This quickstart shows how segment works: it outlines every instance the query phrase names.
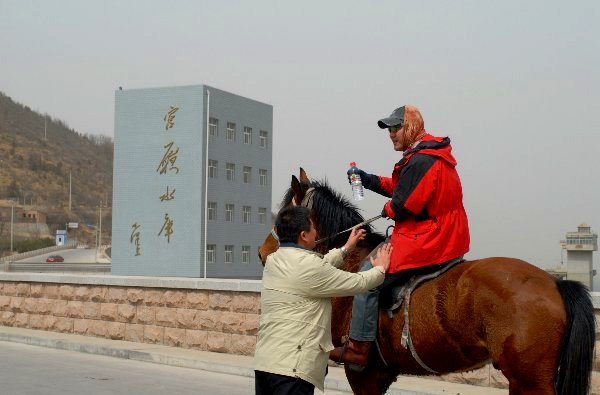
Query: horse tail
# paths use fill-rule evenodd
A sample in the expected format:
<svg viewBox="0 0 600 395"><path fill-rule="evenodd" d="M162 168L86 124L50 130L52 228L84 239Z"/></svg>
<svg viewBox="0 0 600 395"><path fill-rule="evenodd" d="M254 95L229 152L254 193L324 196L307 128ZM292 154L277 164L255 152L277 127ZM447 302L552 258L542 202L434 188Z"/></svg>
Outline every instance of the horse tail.
<svg viewBox="0 0 600 395"><path fill-rule="evenodd" d="M555 386L557 395L587 395L589 391L594 360L595 338L595 322L594 309L590 294L586 286L577 281L559 280L557 285L565 306L567 317L567 323L563 341Z"/></svg>

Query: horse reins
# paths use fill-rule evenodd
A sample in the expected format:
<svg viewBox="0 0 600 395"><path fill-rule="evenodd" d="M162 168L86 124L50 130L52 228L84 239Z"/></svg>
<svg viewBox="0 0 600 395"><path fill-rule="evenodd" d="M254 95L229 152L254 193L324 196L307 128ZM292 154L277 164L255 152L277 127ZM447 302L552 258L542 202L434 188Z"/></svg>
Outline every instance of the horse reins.
<svg viewBox="0 0 600 395"><path fill-rule="evenodd" d="M356 227L360 227L368 224L378 219L382 218L382 215L379 215L372 218L362 222L347 229L334 234L320 239L316 241L316 244L319 244L335 237L339 235L350 231L354 228Z"/></svg>

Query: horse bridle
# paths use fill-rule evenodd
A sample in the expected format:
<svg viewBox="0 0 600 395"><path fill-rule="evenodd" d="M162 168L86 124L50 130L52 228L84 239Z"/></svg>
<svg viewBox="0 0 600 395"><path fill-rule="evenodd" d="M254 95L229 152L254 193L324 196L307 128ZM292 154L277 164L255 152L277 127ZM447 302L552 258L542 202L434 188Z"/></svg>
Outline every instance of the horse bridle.
<svg viewBox="0 0 600 395"><path fill-rule="evenodd" d="M313 204L313 197L315 188L313 187L309 187L311 188L308 188L302 200L299 205L295 202L294 198L292 198L291 202L292 206L301 206L306 207L310 210L312 210ZM279 245L279 238L275 230L275 226L273 226L270 232L272 236L277 242Z"/></svg>

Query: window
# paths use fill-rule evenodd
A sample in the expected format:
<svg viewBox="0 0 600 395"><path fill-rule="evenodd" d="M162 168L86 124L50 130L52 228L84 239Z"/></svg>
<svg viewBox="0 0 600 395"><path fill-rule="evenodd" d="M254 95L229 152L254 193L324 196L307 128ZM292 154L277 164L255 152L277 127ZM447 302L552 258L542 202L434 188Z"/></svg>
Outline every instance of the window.
<svg viewBox="0 0 600 395"><path fill-rule="evenodd" d="M250 223L251 221L251 207L249 206L243 206L243 223Z"/></svg>
<svg viewBox="0 0 600 395"><path fill-rule="evenodd" d="M258 220L259 224L266 224L266 208L262 208L260 206L258 209Z"/></svg>
<svg viewBox="0 0 600 395"><path fill-rule="evenodd" d="M225 263L233 263L234 255L234 246L232 245L225 245Z"/></svg>
<svg viewBox="0 0 600 395"><path fill-rule="evenodd" d="M250 246L246 245L243 245L242 248L242 263L246 264L250 263Z"/></svg>
<svg viewBox="0 0 600 395"><path fill-rule="evenodd" d="M246 184L250 184L251 182L251 177L252 167L246 166L244 166L243 169L243 182Z"/></svg>
<svg viewBox="0 0 600 395"><path fill-rule="evenodd" d="M259 169L259 185L264 186L268 185L267 184L267 170L265 169Z"/></svg>
<svg viewBox="0 0 600 395"><path fill-rule="evenodd" d="M226 139L230 141L235 141L236 129L236 124L231 122L227 122Z"/></svg>
<svg viewBox="0 0 600 395"><path fill-rule="evenodd" d="M252 128L248 127L244 127L244 144L252 144Z"/></svg>
<svg viewBox="0 0 600 395"><path fill-rule="evenodd" d="M217 220L217 203L215 202L208 202L208 208L207 206L208 216L208 220L212 220L213 221Z"/></svg>
<svg viewBox="0 0 600 395"><path fill-rule="evenodd" d="M210 117L212 118L209 118L209 129L210 135L214 136L218 136L218 119L214 118Z"/></svg>
<svg viewBox="0 0 600 395"><path fill-rule="evenodd" d="M225 221L229 222L233 222L234 216L234 204L226 204L225 207Z"/></svg>
<svg viewBox="0 0 600 395"><path fill-rule="evenodd" d="M212 244L208 244L207 247L206 259L208 264L214 264L216 260L216 245Z"/></svg>
<svg viewBox="0 0 600 395"><path fill-rule="evenodd" d="M217 174L218 162L217 160L210 160L209 158L208 163L208 174L209 178L217 178L218 172Z"/></svg>
<svg viewBox="0 0 600 395"><path fill-rule="evenodd" d="M235 179L235 164L231 163L226 163L226 179L229 181L234 181Z"/></svg>
<svg viewBox="0 0 600 395"><path fill-rule="evenodd" d="M259 146L262 148L267 148L268 146L268 132L266 131L262 131L262 129L259 133Z"/></svg>

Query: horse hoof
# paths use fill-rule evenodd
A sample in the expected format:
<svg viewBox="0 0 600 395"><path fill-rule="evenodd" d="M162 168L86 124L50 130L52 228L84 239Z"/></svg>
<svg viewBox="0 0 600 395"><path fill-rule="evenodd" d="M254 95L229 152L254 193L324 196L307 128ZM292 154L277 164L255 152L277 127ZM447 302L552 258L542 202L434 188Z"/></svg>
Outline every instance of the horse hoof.
<svg viewBox="0 0 600 395"><path fill-rule="evenodd" d="M355 364L349 363L347 364L349 369L356 372L362 372L365 368L366 366Z"/></svg>

